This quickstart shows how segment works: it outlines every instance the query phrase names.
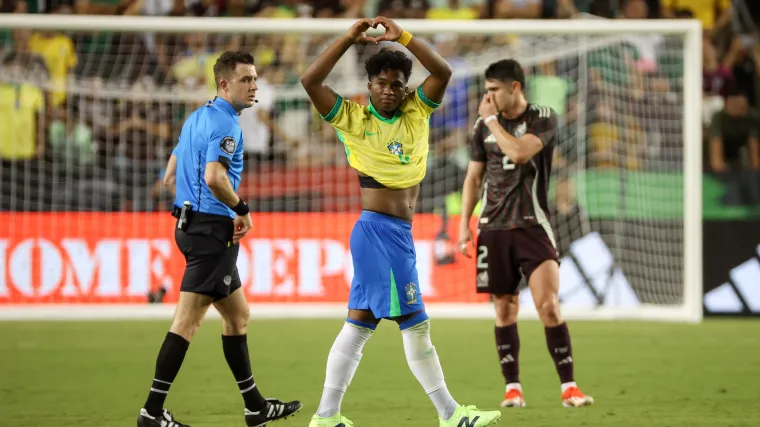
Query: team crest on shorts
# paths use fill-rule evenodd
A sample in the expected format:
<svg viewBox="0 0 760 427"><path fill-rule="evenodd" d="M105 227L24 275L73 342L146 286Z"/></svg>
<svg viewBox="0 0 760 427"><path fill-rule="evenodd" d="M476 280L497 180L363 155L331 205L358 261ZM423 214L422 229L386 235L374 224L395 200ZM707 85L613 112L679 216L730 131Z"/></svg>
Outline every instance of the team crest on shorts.
<svg viewBox="0 0 760 427"><path fill-rule="evenodd" d="M414 283L410 283L406 285L405 290L407 297L407 304L413 304L417 303L416 297L417 293L417 291L416 287Z"/></svg>
<svg viewBox="0 0 760 427"><path fill-rule="evenodd" d="M226 275L223 279L223 281L226 286L230 286L231 282L232 279L230 275Z"/></svg>
<svg viewBox="0 0 760 427"><path fill-rule="evenodd" d="M228 137L223 138L220 144L220 148L225 152L231 155L234 153L236 147L236 143L234 139L234 138L228 136Z"/></svg>

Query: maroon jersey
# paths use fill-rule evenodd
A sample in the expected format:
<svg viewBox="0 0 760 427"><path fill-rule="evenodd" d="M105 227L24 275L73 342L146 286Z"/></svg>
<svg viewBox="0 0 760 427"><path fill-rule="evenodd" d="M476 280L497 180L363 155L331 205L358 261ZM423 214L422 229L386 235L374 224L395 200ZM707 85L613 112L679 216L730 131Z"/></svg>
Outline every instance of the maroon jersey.
<svg viewBox="0 0 760 427"><path fill-rule="evenodd" d="M549 214L547 198L552 163L553 151L556 141L557 119L556 114L551 108L530 104L519 118L509 120L499 116L498 121L507 132L519 139L527 134L533 134L543 142L544 146L529 162L522 164L514 164L500 149L495 139L481 118L476 122L470 146L472 160L486 163L484 185L484 195L479 223L479 229L509 229L527 227L536 225L549 226Z"/></svg>

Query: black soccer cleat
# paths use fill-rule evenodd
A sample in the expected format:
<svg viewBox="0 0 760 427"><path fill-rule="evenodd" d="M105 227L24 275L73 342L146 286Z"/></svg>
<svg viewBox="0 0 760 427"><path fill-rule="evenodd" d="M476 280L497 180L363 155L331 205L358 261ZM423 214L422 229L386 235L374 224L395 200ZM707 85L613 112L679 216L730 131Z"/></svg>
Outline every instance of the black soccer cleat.
<svg viewBox="0 0 760 427"><path fill-rule="evenodd" d="M190 427L189 425L181 423L174 418L173 414L165 409L164 408L161 415L156 417L152 416L143 408L140 412L137 422L137 427Z"/></svg>
<svg viewBox="0 0 760 427"><path fill-rule="evenodd" d="M265 407L256 412L245 409L245 420L248 427L261 427L265 426L270 422L287 418L298 412L303 407L300 401L285 402L275 399L269 398Z"/></svg>

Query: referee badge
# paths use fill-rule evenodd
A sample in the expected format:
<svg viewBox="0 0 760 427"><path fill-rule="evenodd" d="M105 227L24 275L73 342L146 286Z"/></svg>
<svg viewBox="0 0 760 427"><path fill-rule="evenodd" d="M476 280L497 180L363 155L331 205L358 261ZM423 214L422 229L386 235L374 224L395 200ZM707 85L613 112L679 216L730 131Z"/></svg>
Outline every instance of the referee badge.
<svg viewBox="0 0 760 427"><path fill-rule="evenodd" d="M229 136L224 138L223 138L220 144L220 148L226 153L230 154L231 156L234 152L236 147L236 143L234 138Z"/></svg>

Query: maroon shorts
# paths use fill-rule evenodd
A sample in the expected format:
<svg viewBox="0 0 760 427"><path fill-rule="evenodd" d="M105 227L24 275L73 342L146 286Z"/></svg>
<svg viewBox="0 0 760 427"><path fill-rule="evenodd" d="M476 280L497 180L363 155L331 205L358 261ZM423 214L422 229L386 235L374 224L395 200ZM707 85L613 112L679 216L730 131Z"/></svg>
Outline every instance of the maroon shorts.
<svg viewBox="0 0 760 427"><path fill-rule="evenodd" d="M477 238L476 279L478 293L503 294L517 294L519 290L519 285L523 276L528 280L535 269L546 260L553 260L558 261L558 253L550 237L542 226L537 226L504 230L481 230Z"/></svg>

